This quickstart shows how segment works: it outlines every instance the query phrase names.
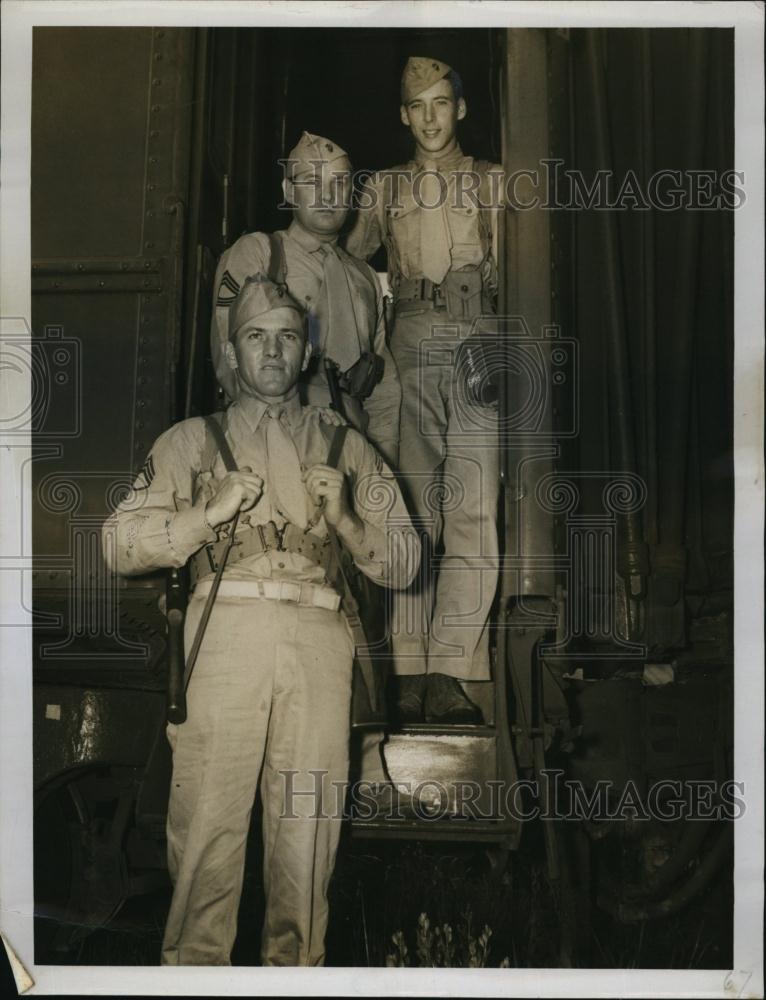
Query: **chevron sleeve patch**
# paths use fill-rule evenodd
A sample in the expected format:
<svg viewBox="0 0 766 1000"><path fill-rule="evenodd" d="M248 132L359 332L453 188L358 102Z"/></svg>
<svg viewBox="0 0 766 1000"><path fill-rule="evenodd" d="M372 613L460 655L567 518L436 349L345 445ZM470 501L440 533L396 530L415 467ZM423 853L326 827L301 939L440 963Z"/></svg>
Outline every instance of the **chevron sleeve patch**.
<svg viewBox="0 0 766 1000"><path fill-rule="evenodd" d="M218 291L216 305L226 307L230 306L239 293L240 289L240 285L227 269L224 271Z"/></svg>

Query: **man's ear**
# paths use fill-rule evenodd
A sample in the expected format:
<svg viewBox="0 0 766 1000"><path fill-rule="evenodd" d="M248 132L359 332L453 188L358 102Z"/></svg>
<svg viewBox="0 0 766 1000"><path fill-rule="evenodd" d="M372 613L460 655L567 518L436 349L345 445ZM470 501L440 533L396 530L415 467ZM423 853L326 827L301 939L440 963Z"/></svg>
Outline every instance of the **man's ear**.
<svg viewBox="0 0 766 1000"><path fill-rule="evenodd" d="M292 182L289 178L284 178L282 182L282 188L285 199L288 204L293 205L295 204L294 195L294 186Z"/></svg>
<svg viewBox="0 0 766 1000"><path fill-rule="evenodd" d="M461 120L465 118L467 114L467 106L466 101L462 98L460 98L457 104L457 120Z"/></svg>
<svg viewBox="0 0 766 1000"><path fill-rule="evenodd" d="M228 365L231 370L237 370L238 365L235 348L231 341L227 340L224 349L225 357Z"/></svg>
<svg viewBox="0 0 766 1000"><path fill-rule="evenodd" d="M401 121L405 126L410 127L410 121L408 113L406 106L402 104L400 107L400 117Z"/></svg>

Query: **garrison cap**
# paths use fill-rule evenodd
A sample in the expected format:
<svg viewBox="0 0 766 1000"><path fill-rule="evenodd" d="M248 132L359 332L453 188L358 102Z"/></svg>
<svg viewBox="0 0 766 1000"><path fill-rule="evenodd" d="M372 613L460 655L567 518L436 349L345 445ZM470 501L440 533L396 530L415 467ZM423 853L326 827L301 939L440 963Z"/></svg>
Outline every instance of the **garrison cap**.
<svg viewBox="0 0 766 1000"><path fill-rule="evenodd" d="M229 340L233 339L240 328L247 321L279 308L290 308L296 311L302 319L306 316L302 305L293 298L284 285L274 283L260 272L245 279L238 294L229 309Z"/></svg>
<svg viewBox="0 0 766 1000"><path fill-rule="evenodd" d="M405 66L401 81L401 102L405 104L449 74L452 68L447 64L435 59L424 57L410 57Z"/></svg>
<svg viewBox="0 0 766 1000"><path fill-rule="evenodd" d="M336 143L326 138L304 131L300 139L289 155L291 171L289 175L293 178L312 171L317 161L321 161L329 163L342 158L348 158L347 152Z"/></svg>

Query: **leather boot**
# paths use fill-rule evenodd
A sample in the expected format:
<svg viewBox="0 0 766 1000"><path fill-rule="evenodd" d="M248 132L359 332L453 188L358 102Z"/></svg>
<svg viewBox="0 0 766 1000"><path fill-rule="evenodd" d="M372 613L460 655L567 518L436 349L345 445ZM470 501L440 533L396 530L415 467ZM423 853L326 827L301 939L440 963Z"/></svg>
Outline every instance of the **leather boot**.
<svg viewBox="0 0 766 1000"><path fill-rule="evenodd" d="M450 724L481 724L483 720L481 710L467 697L456 678L440 673L429 673L427 677L427 687L425 701L425 717L427 722Z"/></svg>
<svg viewBox="0 0 766 1000"><path fill-rule="evenodd" d="M423 718L423 703L426 690L426 675L421 674L417 675L405 675L396 678L396 709L399 722L403 723L412 722L421 722Z"/></svg>

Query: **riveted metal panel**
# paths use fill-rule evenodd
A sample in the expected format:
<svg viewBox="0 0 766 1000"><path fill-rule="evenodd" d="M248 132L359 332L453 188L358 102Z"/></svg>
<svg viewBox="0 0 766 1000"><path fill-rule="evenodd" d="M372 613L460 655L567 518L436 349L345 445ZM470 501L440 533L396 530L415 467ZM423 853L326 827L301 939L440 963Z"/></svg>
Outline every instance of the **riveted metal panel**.
<svg viewBox="0 0 766 1000"><path fill-rule="evenodd" d="M68 597L63 614L46 615L47 593L34 578L37 622L60 622L36 629L36 659L76 663L97 651L139 663L148 653L122 637L121 609L130 604L132 589L145 590L147 583L119 588L102 563L100 541L101 524L143 462L152 443L176 417L174 364L179 351L185 215L188 187L194 32L184 28L35 28L34 45L32 216L33 270L33 338L41 404L33 415L34 457L30 473L33 499L33 549L37 569L50 587L50 572Z"/></svg>

